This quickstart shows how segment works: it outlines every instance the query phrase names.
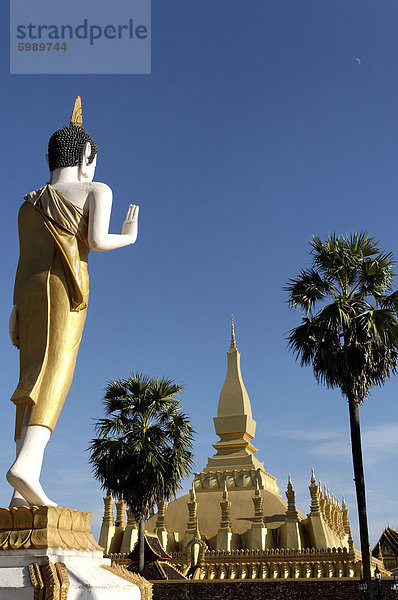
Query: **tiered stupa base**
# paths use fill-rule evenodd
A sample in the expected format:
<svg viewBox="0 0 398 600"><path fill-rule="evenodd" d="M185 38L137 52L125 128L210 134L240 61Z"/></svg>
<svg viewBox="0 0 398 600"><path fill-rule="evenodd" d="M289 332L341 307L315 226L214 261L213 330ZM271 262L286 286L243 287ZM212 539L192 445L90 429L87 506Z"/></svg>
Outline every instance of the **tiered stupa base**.
<svg viewBox="0 0 398 600"><path fill-rule="evenodd" d="M92 514L67 508L45 507L0 508L0 596L2 600L137 600L145 597L138 586L145 587L144 581L138 576L111 567L109 560L103 558L103 549L97 545L90 531L90 522Z"/></svg>

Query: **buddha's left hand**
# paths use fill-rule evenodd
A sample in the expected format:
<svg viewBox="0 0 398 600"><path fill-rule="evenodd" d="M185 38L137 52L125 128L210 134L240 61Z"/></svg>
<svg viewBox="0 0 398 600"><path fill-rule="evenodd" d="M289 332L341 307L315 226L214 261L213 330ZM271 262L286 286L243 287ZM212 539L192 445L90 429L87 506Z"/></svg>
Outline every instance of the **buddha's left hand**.
<svg viewBox="0 0 398 600"><path fill-rule="evenodd" d="M131 237L131 245L136 241L138 233L138 224L139 206L137 205L130 204L125 220L122 227L122 234L127 235Z"/></svg>

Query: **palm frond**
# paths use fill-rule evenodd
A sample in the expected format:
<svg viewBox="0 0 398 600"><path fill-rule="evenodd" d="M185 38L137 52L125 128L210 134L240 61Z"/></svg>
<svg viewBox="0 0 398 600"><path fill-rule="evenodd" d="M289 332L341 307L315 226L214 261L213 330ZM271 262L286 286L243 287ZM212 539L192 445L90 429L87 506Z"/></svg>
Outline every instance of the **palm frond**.
<svg viewBox="0 0 398 600"><path fill-rule="evenodd" d="M319 331L328 330L343 332L349 325L352 314L350 303L346 301L344 297L339 297L333 302L324 307L316 316L315 319L316 324Z"/></svg>
<svg viewBox="0 0 398 600"><path fill-rule="evenodd" d="M384 257L379 258L367 258L362 263L358 275L358 282L360 289L362 295L372 295L385 294L390 289L393 278L393 272L391 268L391 262Z"/></svg>
<svg viewBox="0 0 398 600"><path fill-rule="evenodd" d="M301 270L297 278L289 280L288 284L283 288L289 293L289 297L288 301L291 307L298 306L309 313L316 303L324 298L329 294L332 293L332 287L330 281L321 277L321 275L314 269Z"/></svg>
<svg viewBox="0 0 398 600"><path fill-rule="evenodd" d="M365 340L370 340L375 344L384 344L393 347L398 347L398 323L393 310L388 308L382 308L380 309L373 309L364 312L358 316L358 320L366 334Z"/></svg>
<svg viewBox="0 0 398 600"><path fill-rule="evenodd" d="M394 312L398 312L398 291L396 291L389 295L387 295L381 294L377 296L377 304L383 308L390 308L394 310Z"/></svg>
<svg viewBox="0 0 398 600"><path fill-rule="evenodd" d="M344 244L348 254L360 260L372 256L378 255L380 251L378 246L379 242L375 238L371 237L365 230L364 232L354 232L349 236L342 236L345 240Z"/></svg>

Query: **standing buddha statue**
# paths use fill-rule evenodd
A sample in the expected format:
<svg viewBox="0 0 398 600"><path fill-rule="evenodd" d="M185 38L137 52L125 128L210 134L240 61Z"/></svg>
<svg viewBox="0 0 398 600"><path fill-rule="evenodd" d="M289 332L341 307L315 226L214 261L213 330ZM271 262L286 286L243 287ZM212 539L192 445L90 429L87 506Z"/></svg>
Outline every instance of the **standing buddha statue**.
<svg viewBox="0 0 398 600"><path fill-rule="evenodd" d="M120 235L108 233L112 202L112 191L106 184L93 181L97 158L98 146L82 126L81 99L77 97L70 124L56 131L49 140L47 160L50 171L49 183L26 196L18 215L20 254L15 283L14 304L10 319L10 339L20 352L20 377L18 385L11 399L16 406L16 423L15 427L16 459L6 475L14 490L10 506L33 505L56 505L46 495L40 483L40 475L45 449L58 419L71 384L86 316L89 291L87 264L89 250L106 251L134 244L137 238L139 206L130 204Z"/></svg>

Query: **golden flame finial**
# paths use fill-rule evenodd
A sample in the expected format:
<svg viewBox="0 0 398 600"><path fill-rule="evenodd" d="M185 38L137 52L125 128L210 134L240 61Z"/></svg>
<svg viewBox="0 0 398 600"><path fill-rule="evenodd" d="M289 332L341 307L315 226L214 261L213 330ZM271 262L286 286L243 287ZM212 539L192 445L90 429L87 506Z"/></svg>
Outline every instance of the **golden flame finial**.
<svg viewBox="0 0 398 600"><path fill-rule="evenodd" d="M228 491L227 482L225 478L224 480L224 484L223 499L227 499L228 497Z"/></svg>
<svg viewBox="0 0 398 600"><path fill-rule="evenodd" d="M74 106L70 122L71 125L82 126L82 114L81 97L77 96Z"/></svg>
<svg viewBox="0 0 398 600"><path fill-rule="evenodd" d="M231 344L230 349L236 349L236 344L234 326L234 316L232 313L231 326Z"/></svg>

